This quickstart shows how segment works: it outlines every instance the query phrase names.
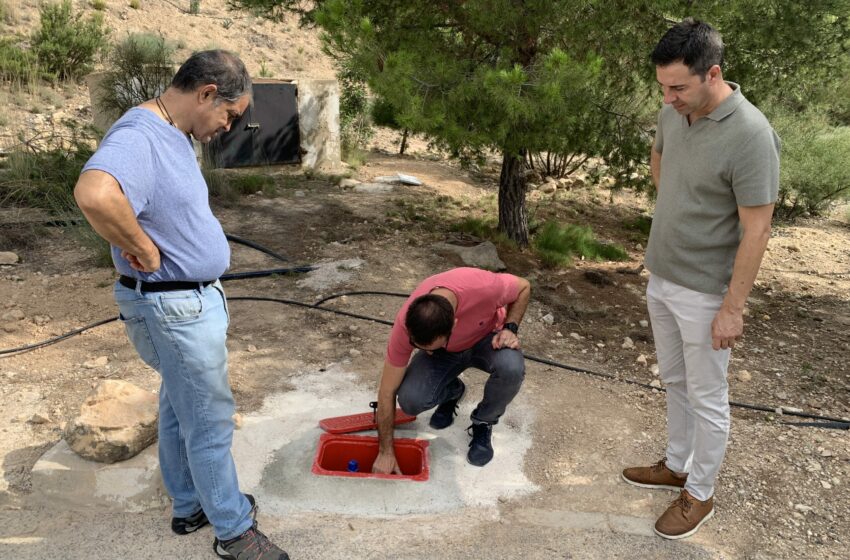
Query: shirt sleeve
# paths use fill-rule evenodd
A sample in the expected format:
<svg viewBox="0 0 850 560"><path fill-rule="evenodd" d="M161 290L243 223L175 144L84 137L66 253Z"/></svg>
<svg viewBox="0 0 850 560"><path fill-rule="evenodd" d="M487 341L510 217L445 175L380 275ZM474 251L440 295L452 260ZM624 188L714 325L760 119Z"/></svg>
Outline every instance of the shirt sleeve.
<svg viewBox="0 0 850 560"><path fill-rule="evenodd" d="M396 367L405 367L408 363L414 347L410 344L408 332L404 325L404 321L410 300L402 308L397 315L394 322L387 347L386 358L389 363Z"/></svg>
<svg viewBox="0 0 850 560"><path fill-rule="evenodd" d="M732 166L731 181L737 205L746 207L770 204L777 200L779 183L779 165L780 141L773 129L768 126L756 132L738 149Z"/></svg>
<svg viewBox="0 0 850 560"><path fill-rule="evenodd" d="M142 213L150 202L153 185L151 151L148 139L138 131L127 127L111 131L104 139L95 153L84 166L83 171L96 170L107 173L116 179L134 211L136 216Z"/></svg>
<svg viewBox="0 0 850 560"><path fill-rule="evenodd" d="M511 274L505 273L499 273L496 276L499 287L497 297L498 307L505 307L511 304L517 300L519 292L519 282L517 277Z"/></svg>

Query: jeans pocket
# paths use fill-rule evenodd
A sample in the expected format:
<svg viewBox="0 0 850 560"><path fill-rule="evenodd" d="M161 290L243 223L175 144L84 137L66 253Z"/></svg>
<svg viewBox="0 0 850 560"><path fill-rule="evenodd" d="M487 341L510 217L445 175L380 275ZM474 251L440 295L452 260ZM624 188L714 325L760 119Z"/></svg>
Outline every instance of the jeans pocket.
<svg viewBox="0 0 850 560"><path fill-rule="evenodd" d="M224 307L227 318L227 327L230 323L230 317L229 308L226 296L222 286L221 285L220 281L216 281L212 286L216 291L220 293Z"/></svg>
<svg viewBox="0 0 850 560"><path fill-rule="evenodd" d="M203 309L202 301L200 293L196 290L187 290L178 292L164 292L158 295L157 300L158 305L165 321L172 322L190 321L199 318Z"/></svg>
<svg viewBox="0 0 850 560"><path fill-rule="evenodd" d="M129 319L125 318L123 314L119 314L119 319L123 324L128 337L142 360L150 367L156 370L160 364L160 360L152 340L144 317L138 316Z"/></svg>

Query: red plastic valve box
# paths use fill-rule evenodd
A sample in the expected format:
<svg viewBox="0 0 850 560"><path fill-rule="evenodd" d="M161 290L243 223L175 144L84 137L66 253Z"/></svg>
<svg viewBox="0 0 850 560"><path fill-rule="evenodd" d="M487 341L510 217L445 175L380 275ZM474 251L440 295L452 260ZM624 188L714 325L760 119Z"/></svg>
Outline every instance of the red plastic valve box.
<svg viewBox="0 0 850 560"><path fill-rule="evenodd" d="M429 477L428 442L424 440L401 438L394 440L395 455L402 473L401 475L391 474L377 474L370 472L378 453L378 438L373 436L326 434L321 434L317 452L312 469L312 473L320 475L362 478L393 479L405 479L417 481L427 481ZM348 468L350 460L356 460L358 464L358 472L349 472Z"/></svg>

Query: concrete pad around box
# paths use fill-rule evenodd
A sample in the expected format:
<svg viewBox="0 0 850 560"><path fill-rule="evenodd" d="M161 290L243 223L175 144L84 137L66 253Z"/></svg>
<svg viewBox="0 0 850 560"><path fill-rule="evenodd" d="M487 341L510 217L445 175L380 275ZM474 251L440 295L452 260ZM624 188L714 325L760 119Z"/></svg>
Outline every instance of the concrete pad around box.
<svg viewBox="0 0 850 560"><path fill-rule="evenodd" d="M32 471L32 497L35 502L53 507L60 506L70 510L91 509L103 509L109 511L138 512L165 507L169 501L162 482L158 459L157 445L151 445L136 456L128 460L112 464L100 463L84 459L71 450L65 441L61 440L44 454L35 464Z"/></svg>

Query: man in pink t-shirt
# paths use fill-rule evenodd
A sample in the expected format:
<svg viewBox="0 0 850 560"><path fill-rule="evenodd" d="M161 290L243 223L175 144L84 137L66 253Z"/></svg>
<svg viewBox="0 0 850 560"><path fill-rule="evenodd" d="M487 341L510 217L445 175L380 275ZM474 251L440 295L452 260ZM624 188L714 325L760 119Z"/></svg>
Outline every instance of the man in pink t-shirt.
<svg viewBox="0 0 850 560"><path fill-rule="evenodd" d="M401 474L394 452L393 442L395 401L408 414L417 414L437 406L430 420L431 427L442 430L453 423L457 405L466 390L459 376L467 368L474 367L491 374L484 388L483 398L471 415L472 425L468 428L472 437L467 461L476 466L486 465L493 457L491 441L492 427L518 392L524 378L524 363L517 332L530 298L530 286L527 280L508 274L499 274L473 268L458 268L427 278L417 287L397 314L390 337L379 387L377 412L380 447L372 472ZM419 350L410 361L414 348Z"/></svg>

